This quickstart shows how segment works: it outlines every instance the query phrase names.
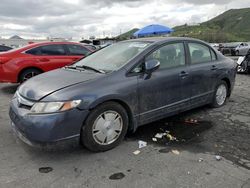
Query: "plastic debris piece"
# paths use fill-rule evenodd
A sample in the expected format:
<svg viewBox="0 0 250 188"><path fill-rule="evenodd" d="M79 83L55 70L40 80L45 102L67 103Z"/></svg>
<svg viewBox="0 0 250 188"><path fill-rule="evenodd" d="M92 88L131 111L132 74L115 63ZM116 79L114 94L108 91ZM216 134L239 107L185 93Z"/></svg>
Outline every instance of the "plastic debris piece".
<svg viewBox="0 0 250 188"><path fill-rule="evenodd" d="M215 157L217 161L220 161L222 159L221 156L217 155Z"/></svg>
<svg viewBox="0 0 250 188"><path fill-rule="evenodd" d="M157 138L152 137L154 138L151 139L155 142L157 142Z"/></svg>
<svg viewBox="0 0 250 188"><path fill-rule="evenodd" d="M133 152L134 155L138 155L140 152L140 150L137 150Z"/></svg>
<svg viewBox="0 0 250 188"><path fill-rule="evenodd" d="M147 146L147 142L146 142L139 140L138 143L139 145L139 149Z"/></svg>
<svg viewBox="0 0 250 188"><path fill-rule="evenodd" d="M202 162L203 160L203 158L199 158L199 160L197 161Z"/></svg>
<svg viewBox="0 0 250 188"><path fill-rule="evenodd" d="M181 153L177 150L172 150L172 153L176 154L174 155L179 155Z"/></svg>
<svg viewBox="0 0 250 188"><path fill-rule="evenodd" d="M166 136L170 141L177 141L176 137L172 136L171 134L167 133Z"/></svg>
<svg viewBox="0 0 250 188"><path fill-rule="evenodd" d="M160 139L168 133L157 133L155 136L155 138L159 138Z"/></svg>

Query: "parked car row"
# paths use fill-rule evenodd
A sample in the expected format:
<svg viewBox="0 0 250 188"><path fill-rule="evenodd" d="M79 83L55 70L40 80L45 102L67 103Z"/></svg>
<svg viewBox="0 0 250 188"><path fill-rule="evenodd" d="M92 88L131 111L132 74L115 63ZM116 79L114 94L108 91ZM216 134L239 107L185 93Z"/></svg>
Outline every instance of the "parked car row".
<svg viewBox="0 0 250 188"><path fill-rule="evenodd" d="M2 61L1 68L6 75L1 80L8 80L8 74L12 74L11 82L25 81L23 74L13 74L10 70L16 70L16 66L20 67L31 59L37 67L45 62L46 66L41 66L41 70L45 71L71 63L84 56L85 58L65 67L36 76L20 85L11 102L9 114L11 119L13 129L21 140L31 145L52 143L76 138L91 151L104 151L114 148L121 142L128 131L134 131L140 126L208 103L214 107L220 107L225 104L226 100L230 95L235 84L236 65L233 61L215 50L208 44L198 40L187 38L164 38L146 38L119 42L89 55L90 50L77 44L67 43L60 43L37 45L30 46L16 51L17 60L10 60L7 55Z"/></svg>
<svg viewBox="0 0 250 188"><path fill-rule="evenodd" d="M229 54L227 55L238 56L245 56L250 48L250 45L249 44L245 42L242 43L236 42L233 43L229 43L221 44L212 43L211 46L212 46L219 51L224 55L225 55Z"/></svg>
<svg viewBox="0 0 250 188"><path fill-rule="evenodd" d="M4 45L0 45L0 52L3 52L11 50L12 48Z"/></svg>

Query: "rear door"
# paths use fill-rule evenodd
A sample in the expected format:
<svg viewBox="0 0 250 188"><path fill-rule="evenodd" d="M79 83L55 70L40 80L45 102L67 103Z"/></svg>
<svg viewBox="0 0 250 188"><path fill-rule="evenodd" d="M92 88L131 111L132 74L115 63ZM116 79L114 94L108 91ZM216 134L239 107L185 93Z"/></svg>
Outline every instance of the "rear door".
<svg viewBox="0 0 250 188"><path fill-rule="evenodd" d="M216 55L212 48L204 44L197 42L187 42L188 53L190 65L188 71L190 75L191 79L191 98L190 102L192 107L201 105L202 104L207 102L213 96L213 92L215 87L218 75L219 65Z"/></svg>
<svg viewBox="0 0 250 188"><path fill-rule="evenodd" d="M164 117L168 114L179 111L181 109L188 107L190 94L190 79L187 70L186 59L185 52L184 43L180 42L176 42L178 43L167 44L155 50L151 54L146 57L145 61L152 59L160 60L160 68L152 73L150 77L144 74L139 76L138 81L138 94L140 114L140 123L142 124L150 122Z"/></svg>
<svg viewBox="0 0 250 188"><path fill-rule="evenodd" d="M83 45L71 44L67 44L65 45L67 49L68 58L72 60L72 63L84 57L85 57L91 53L92 51L86 47L82 46Z"/></svg>

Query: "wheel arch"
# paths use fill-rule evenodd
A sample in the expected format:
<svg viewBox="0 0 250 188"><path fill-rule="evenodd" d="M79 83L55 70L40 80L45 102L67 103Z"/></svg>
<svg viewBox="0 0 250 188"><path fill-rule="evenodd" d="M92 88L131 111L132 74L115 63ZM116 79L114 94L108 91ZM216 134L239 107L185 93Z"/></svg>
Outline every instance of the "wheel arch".
<svg viewBox="0 0 250 188"><path fill-rule="evenodd" d="M42 74L44 71L42 69L34 66L30 66L28 67L22 68L19 72L17 76L17 82L20 82L21 74L25 71L31 69L35 69L41 72Z"/></svg>
<svg viewBox="0 0 250 188"><path fill-rule="evenodd" d="M128 115L129 120L128 131L134 132L135 131L137 127L137 123L135 122L138 122L134 119L132 111L128 104L123 100L119 98L105 98L107 99L99 100L99 101L92 104L89 108L90 111L98 106L104 104L102 103L110 102L114 102L120 104L126 111Z"/></svg>
<svg viewBox="0 0 250 188"><path fill-rule="evenodd" d="M230 79L229 79L226 77L222 78L221 80L226 82L228 89L228 96L232 95L231 94L231 84Z"/></svg>

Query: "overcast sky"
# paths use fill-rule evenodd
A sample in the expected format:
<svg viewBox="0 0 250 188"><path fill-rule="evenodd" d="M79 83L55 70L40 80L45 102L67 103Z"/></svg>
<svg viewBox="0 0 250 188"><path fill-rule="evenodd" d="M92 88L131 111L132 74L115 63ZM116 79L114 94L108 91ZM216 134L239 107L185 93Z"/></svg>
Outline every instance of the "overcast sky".
<svg viewBox="0 0 250 188"><path fill-rule="evenodd" d="M15 35L19 35L26 38L57 37L63 37L68 38L70 37L77 38L93 36L110 35L115 36L133 28L140 28L146 25L157 23L171 27L187 23L199 23L207 20L229 9L236 8L243 8L250 7L250 0L122 0L48 0L0 0L0 36L5 37Z"/></svg>

